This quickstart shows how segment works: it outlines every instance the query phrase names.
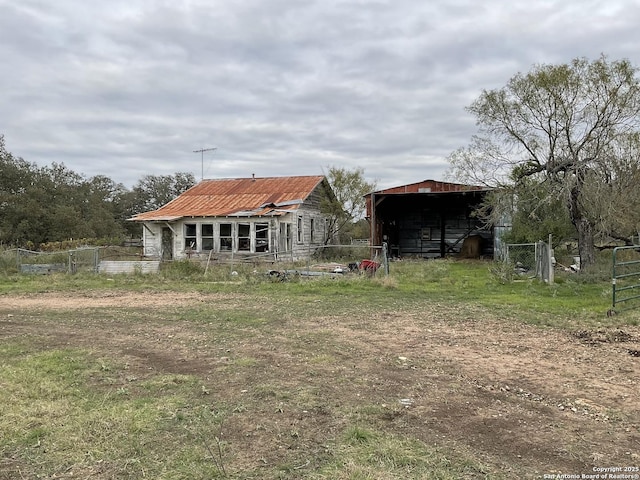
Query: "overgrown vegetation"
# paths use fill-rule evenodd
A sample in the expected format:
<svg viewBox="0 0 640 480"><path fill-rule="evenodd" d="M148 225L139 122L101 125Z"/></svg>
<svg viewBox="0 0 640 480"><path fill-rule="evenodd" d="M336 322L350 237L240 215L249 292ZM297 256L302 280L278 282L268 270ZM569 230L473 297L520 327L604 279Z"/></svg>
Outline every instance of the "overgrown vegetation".
<svg viewBox="0 0 640 480"><path fill-rule="evenodd" d="M15 157L5 147L4 138L0 133L0 245L8 245L31 249L45 249L72 248L78 241L73 239L84 239L81 244L119 244L127 236L140 237L140 226L126 221L135 214L158 208L195 184L193 174L178 172L172 175L155 176L151 175L144 176L130 189L102 175L87 178L62 164L40 167L21 158Z"/></svg>

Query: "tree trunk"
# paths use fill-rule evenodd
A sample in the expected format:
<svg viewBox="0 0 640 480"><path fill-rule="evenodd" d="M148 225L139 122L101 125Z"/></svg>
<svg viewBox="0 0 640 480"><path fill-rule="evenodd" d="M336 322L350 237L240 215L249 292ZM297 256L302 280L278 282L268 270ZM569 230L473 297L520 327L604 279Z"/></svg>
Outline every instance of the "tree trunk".
<svg viewBox="0 0 640 480"><path fill-rule="evenodd" d="M583 270L595 264L595 250L593 232L593 227L589 221L583 217L579 221L576 225L574 222L578 232L578 249L580 257L580 268Z"/></svg>
<svg viewBox="0 0 640 480"><path fill-rule="evenodd" d="M578 235L578 248L580 259L580 269L583 270L595 264L594 226L592 224L584 214L579 201L581 184L577 184L571 189L569 201L569 211L572 224L576 227Z"/></svg>

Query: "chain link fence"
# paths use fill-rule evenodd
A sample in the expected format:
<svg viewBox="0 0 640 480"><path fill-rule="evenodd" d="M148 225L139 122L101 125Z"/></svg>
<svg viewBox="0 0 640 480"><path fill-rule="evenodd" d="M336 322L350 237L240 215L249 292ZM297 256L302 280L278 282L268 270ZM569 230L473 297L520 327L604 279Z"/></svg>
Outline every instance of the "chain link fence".
<svg viewBox="0 0 640 480"><path fill-rule="evenodd" d="M552 263L553 252L549 244L540 241L535 243L509 244L504 245L503 261L508 264L512 265L516 274L532 278L539 278L546 282L553 283L553 270L554 267Z"/></svg>
<svg viewBox="0 0 640 480"><path fill-rule="evenodd" d="M14 273L42 275L57 273L107 273L148 272L147 266L157 273L159 266L158 258L151 262L148 257L143 257L141 249L132 249L108 247L83 247L70 250L51 252L44 252L21 249L0 250L0 273L5 275ZM351 244L319 246L309 250L307 259L294 261L291 252L244 254L232 254L223 258L211 255L204 258L187 260L202 264L206 271L215 264L228 264L232 269L234 265L247 264L256 266L262 264L270 264L277 268L293 268L310 272L314 270L325 271L330 267L330 271L343 272L351 270L362 270L368 273L383 272L388 274L389 260L386 245L372 246L359 242Z"/></svg>
<svg viewBox="0 0 640 480"><path fill-rule="evenodd" d="M535 277L537 273L537 264L536 260L537 256L537 243L523 243L521 244L504 244L505 251L503 257L503 258L506 263L512 264L516 272L521 275L529 275L527 276Z"/></svg>
<svg viewBox="0 0 640 480"><path fill-rule="evenodd" d="M17 272L25 274L48 274L60 272L67 272L69 267L68 258L68 252L40 252L23 249L15 249L15 265Z"/></svg>
<svg viewBox="0 0 640 480"><path fill-rule="evenodd" d="M20 248L0 250L0 274L8 275L17 273L24 274L39 274L68 273L72 274L81 273L99 273L100 265L106 260L120 261L127 260L141 260L141 248L125 247L81 247L69 250L50 252L34 251Z"/></svg>
<svg viewBox="0 0 640 480"><path fill-rule="evenodd" d="M6 258L13 253L15 260L15 268L19 273L28 274L47 274L63 272L69 273L88 272L97 272L100 255L100 249L97 247L88 247L71 250L55 252L40 252L23 249L17 249L3 253L4 258L3 265L7 264Z"/></svg>

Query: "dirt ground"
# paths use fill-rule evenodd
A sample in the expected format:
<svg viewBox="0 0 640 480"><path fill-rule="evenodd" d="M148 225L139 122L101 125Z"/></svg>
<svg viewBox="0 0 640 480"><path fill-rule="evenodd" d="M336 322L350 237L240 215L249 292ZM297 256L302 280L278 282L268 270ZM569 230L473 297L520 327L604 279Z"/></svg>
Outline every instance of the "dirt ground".
<svg viewBox="0 0 640 480"><path fill-rule="evenodd" d="M99 312L130 307L156 309L179 309L198 303L230 306L242 303L242 297L228 294L172 293L92 293L88 295L51 293L29 296L0 296L0 339L28 336L51 348L62 346L89 348L98 354L122 359L129 364L128 375L140 378L160 372L197 375L223 400L230 402L248 395L265 400L265 409L234 416L226 426L227 441L246 449L246 456L235 456L235 468L255 469L257 464L277 461L273 445L296 452L295 460L310 470L323 454L323 446L342 426L332 413L365 402L380 406L379 428L467 454L510 478L537 478L560 473L568 475L594 474L594 468L640 466L640 356L640 327L634 326L571 331L517 324L480 313L460 318L450 305L431 305L429 311L410 310L379 312L362 319L321 312L311 318L288 319L259 331L250 343L237 336L218 343L206 324L182 320L142 323L111 317L105 322ZM92 309L82 325L60 319L43 322L46 312L76 311ZM304 385L306 403L278 395L283 391L299 392ZM272 404L284 403L279 425L267 417L273 413ZM252 359L252 368L226 369L239 359ZM283 425L299 434L284 435ZM273 385L273 391L265 391L265 385Z"/></svg>

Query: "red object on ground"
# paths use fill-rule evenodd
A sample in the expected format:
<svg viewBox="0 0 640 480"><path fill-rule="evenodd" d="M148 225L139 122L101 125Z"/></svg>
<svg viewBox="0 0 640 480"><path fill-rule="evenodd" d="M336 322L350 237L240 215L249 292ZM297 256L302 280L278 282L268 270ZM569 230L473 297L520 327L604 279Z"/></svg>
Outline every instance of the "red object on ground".
<svg viewBox="0 0 640 480"><path fill-rule="evenodd" d="M365 259L360 262L360 269L365 271L374 272L380 267L380 263Z"/></svg>

